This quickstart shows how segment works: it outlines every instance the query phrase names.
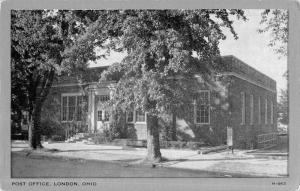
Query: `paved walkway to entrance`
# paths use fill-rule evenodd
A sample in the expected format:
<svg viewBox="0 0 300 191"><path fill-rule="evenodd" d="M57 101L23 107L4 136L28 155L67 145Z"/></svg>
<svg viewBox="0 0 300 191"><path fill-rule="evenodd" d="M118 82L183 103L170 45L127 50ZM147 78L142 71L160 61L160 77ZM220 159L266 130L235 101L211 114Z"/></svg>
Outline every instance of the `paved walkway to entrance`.
<svg viewBox="0 0 300 191"><path fill-rule="evenodd" d="M199 170L221 172L236 173L248 175L269 176L275 177L280 176L287 176L287 157L279 157L257 156L245 153L247 151L237 150L232 155L231 151L225 151L218 153L212 153L204 155L197 154L197 151L188 150L166 149L161 149L162 156L169 160L158 165L165 167ZM89 145L82 143L44 143L43 145L47 151L36 151L31 154L38 155L69 158L73 158L89 160L97 160L113 162L122 162L130 164L139 164L146 155L146 148L124 148L120 146L102 145ZM26 151L27 145L24 143L12 143L12 152Z"/></svg>

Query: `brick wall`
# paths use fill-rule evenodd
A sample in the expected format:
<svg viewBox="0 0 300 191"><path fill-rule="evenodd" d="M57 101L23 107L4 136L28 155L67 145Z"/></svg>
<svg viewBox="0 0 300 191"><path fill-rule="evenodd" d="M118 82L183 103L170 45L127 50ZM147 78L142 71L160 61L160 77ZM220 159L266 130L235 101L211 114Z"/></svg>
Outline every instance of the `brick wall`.
<svg viewBox="0 0 300 191"><path fill-rule="evenodd" d="M277 128L277 124L276 115L277 114L276 107L276 93L267 90L233 76L229 78L231 78L231 83L229 87L229 101L231 114L230 119L230 126L233 127L233 135L234 143L235 147L240 148L245 148L256 147L257 141L257 135L272 132L276 132ZM242 109L241 92L245 92L245 124L241 124L242 122ZM253 124L250 124L250 97L251 93L253 95L254 105L253 120ZM265 98L268 102L268 108L267 115L268 123L265 125ZM272 125L270 121L270 116L271 112L270 105L271 101L273 101L273 117L274 121ZM258 100L260 96L260 105L261 113L259 113ZM259 124L259 115L261 116L261 121Z"/></svg>
<svg viewBox="0 0 300 191"><path fill-rule="evenodd" d="M195 124L194 115L194 106L189 106L189 111L185 115L177 116L177 135L179 140L188 141L203 141L210 145L218 145L226 143L226 128L229 122L228 114L229 110L228 97L226 86L225 84L219 84L218 88L210 87L210 124ZM202 90L207 90L206 88Z"/></svg>

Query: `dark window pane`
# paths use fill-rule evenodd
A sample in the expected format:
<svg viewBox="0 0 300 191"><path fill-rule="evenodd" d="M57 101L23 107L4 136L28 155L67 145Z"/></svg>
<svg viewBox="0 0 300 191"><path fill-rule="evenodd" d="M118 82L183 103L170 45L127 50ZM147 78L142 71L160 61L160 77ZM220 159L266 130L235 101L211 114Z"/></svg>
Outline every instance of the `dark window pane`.
<svg viewBox="0 0 300 191"><path fill-rule="evenodd" d="M209 123L209 92L200 92L197 98L196 99L196 123Z"/></svg>
<svg viewBox="0 0 300 191"><path fill-rule="evenodd" d="M67 119L67 97L63 97L62 100L62 121L66 121Z"/></svg>
<svg viewBox="0 0 300 191"><path fill-rule="evenodd" d="M104 121L109 121L110 113L108 111L103 111L106 113L104 113L105 115L104 118L105 116Z"/></svg>
<svg viewBox="0 0 300 191"><path fill-rule="evenodd" d="M102 110L98 110L97 113L97 121L102 121Z"/></svg>
<svg viewBox="0 0 300 191"><path fill-rule="evenodd" d="M133 122L133 113L134 115L133 111L129 111L125 114L127 114L127 122Z"/></svg>
<svg viewBox="0 0 300 191"><path fill-rule="evenodd" d="M109 95L100 95L99 98L100 103L101 102L105 102L109 100Z"/></svg>
<svg viewBox="0 0 300 191"><path fill-rule="evenodd" d="M77 96L77 121L81 121L82 119L82 96Z"/></svg>
<svg viewBox="0 0 300 191"><path fill-rule="evenodd" d="M68 103L69 109L68 121L73 121L75 118L75 109L76 105L75 104L76 100L76 96L70 96L69 99Z"/></svg>
<svg viewBox="0 0 300 191"><path fill-rule="evenodd" d="M66 121L67 119L67 107L63 107L62 116L62 121Z"/></svg>
<svg viewBox="0 0 300 191"><path fill-rule="evenodd" d="M136 111L136 122L145 122L145 113L141 111Z"/></svg>

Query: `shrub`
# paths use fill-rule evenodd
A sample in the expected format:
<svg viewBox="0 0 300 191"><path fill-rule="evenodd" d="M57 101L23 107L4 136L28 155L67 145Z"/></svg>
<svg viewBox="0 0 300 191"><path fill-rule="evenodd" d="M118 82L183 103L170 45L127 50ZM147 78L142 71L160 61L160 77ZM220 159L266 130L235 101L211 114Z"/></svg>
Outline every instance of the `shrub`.
<svg viewBox="0 0 300 191"><path fill-rule="evenodd" d="M112 141L103 134L104 133L98 133L100 134L96 134L93 138L92 136L92 142L96 144L101 144L110 142Z"/></svg>
<svg viewBox="0 0 300 191"><path fill-rule="evenodd" d="M119 138L119 133L115 127L114 126L110 126L103 129L103 134L102 134L104 138L106 138L107 141L110 142L114 139L117 138Z"/></svg>
<svg viewBox="0 0 300 191"><path fill-rule="evenodd" d="M65 137L61 135L52 135L51 138L52 141L64 141L65 139Z"/></svg>

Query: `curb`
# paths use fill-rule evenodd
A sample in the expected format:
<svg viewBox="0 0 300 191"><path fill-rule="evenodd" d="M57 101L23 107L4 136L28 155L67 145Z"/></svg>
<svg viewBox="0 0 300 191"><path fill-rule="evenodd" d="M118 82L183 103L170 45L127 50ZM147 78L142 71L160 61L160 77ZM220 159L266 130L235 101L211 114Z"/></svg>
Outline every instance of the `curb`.
<svg viewBox="0 0 300 191"><path fill-rule="evenodd" d="M15 152L10 152L13 154L21 156L24 156L28 158L37 159L54 159L66 161L76 161L81 162L85 161L102 162L112 163L124 165L125 164L135 166L133 165L138 165L140 164L135 164L131 162L135 160L123 160L125 161L117 160L107 160L91 159L87 159L78 157L62 156L54 155L46 153L40 153L24 151L17 151ZM139 158L138 160L140 160ZM147 166L146 164L145 166Z"/></svg>
<svg viewBox="0 0 300 191"><path fill-rule="evenodd" d="M223 146L219 146L204 150L198 150L197 153L201 155L203 154L207 154L212 152L216 152L226 150L228 149L228 146L226 145L221 145Z"/></svg>

